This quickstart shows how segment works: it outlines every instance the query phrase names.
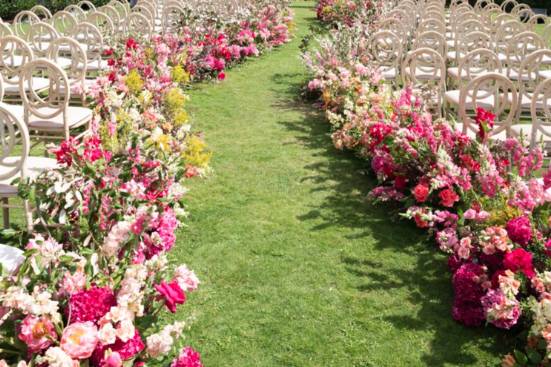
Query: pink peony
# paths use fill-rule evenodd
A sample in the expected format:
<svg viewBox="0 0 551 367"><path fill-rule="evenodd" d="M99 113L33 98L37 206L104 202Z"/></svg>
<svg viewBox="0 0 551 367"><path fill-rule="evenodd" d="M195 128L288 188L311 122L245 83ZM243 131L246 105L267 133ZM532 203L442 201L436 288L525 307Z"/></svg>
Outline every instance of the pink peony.
<svg viewBox="0 0 551 367"><path fill-rule="evenodd" d="M53 341L57 340L57 335L53 324L46 316L39 317L31 315L27 315L23 320L20 327L18 338L26 344L30 353L37 353L46 349L53 344Z"/></svg>
<svg viewBox="0 0 551 367"><path fill-rule="evenodd" d="M69 325L63 332L60 345L64 352L72 358L81 360L89 358L95 350L99 340L97 327L92 322L88 321L86 322L79 322Z"/></svg>
<svg viewBox="0 0 551 367"><path fill-rule="evenodd" d="M134 337L126 342L124 342L119 339L113 344L107 345L103 345L99 344L93 354L91 360L91 366L96 367L109 367L108 362L110 355L117 353L122 360L126 361L134 357L142 351L144 350L145 346L137 329L134 336Z"/></svg>
<svg viewBox="0 0 551 367"><path fill-rule="evenodd" d="M499 328L505 329L509 329L516 324L521 314L520 306L516 299L509 300L500 289L491 289L481 300L485 313L487 321Z"/></svg>
<svg viewBox="0 0 551 367"><path fill-rule="evenodd" d="M172 363L170 367L201 367L203 366L201 362L200 354L192 348L188 346L184 348L180 354Z"/></svg>
<svg viewBox="0 0 551 367"><path fill-rule="evenodd" d="M514 272L521 271L528 277L532 278L535 274L534 268L532 262L532 254L522 248L518 248L506 254L503 261L503 266L508 269Z"/></svg>
<svg viewBox="0 0 551 367"><path fill-rule="evenodd" d="M506 228L509 238L514 242L520 245L525 246L531 241L532 237L532 230L530 221L527 216L522 216L511 220L507 223Z"/></svg>
<svg viewBox="0 0 551 367"><path fill-rule="evenodd" d="M93 285L90 289L79 292L72 295L69 300L69 304L66 310L66 314L69 319L69 323L76 322L82 322L89 321L96 322L104 316L109 311L111 307L116 305L116 299L112 290L107 287L100 288Z"/></svg>
<svg viewBox="0 0 551 367"><path fill-rule="evenodd" d="M160 294L159 298L164 299L166 307L173 313L177 312L176 311L176 307L178 304L182 304L186 301L186 297L185 293L180 286L176 280L171 281L173 282L167 283L164 281L154 286L155 288Z"/></svg>

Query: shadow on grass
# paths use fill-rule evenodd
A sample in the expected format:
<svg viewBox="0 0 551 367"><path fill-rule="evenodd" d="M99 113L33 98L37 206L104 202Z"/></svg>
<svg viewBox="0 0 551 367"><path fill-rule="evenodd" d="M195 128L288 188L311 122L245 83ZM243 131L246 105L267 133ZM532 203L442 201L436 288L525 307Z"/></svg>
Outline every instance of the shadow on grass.
<svg viewBox="0 0 551 367"><path fill-rule="evenodd" d="M299 99L301 84L297 84L297 74L275 74L273 78L280 99L274 107L278 109L300 111L303 116L302 121L280 121L281 125L294 133L297 142L310 151L313 156L322 158L317 163L304 167L314 173L302 179L315 183L314 191L322 190L330 193L323 202L298 217L307 227L314 219L318 224L312 225L312 232L333 226L353 229L355 234L347 237L351 240L369 236L373 239L375 250L395 251L412 257L415 267L404 267L399 263L381 263L374 254L371 258L342 257L342 261L347 271L357 278L357 292L364 292L404 290L410 303L417 306L419 310L416 314L386 316L384 320L390 322L395 328L407 331L417 331L432 335L428 341L429 351L422 356L422 361L426 366L463 365L480 365L477 352L484 351L497 357L509 351L513 338L504 332L489 328L468 328L454 322L451 316L452 292L450 278L445 259L425 234L409 222L397 218L397 208L389 205L375 206L367 202L366 197L371 188L376 184L375 179L367 174L367 162L357 158L352 154L336 150L331 143L329 125L321 112Z"/></svg>

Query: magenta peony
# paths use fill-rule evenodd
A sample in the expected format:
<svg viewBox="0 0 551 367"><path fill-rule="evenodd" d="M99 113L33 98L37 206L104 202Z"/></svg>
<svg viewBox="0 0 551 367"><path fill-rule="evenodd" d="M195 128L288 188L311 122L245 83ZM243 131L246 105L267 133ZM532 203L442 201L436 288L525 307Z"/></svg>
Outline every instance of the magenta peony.
<svg viewBox="0 0 551 367"><path fill-rule="evenodd" d="M503 261L503 266L508 269L514 272L520 271L524 273L527 277L532 278L535 274L534 268L532 262L532 254L522 248L518 248L506 254Z"/></svg>
<svg viewBox="0 0 551 367"><path fill-rule="evenodd" d="M525 246L531 241L532 237L532 230L530 221L527 216L521 216L511 220L507 223L506 228L509 238L514 242L520 245Z"/></svg>
<svg viewBox="0 0 551 367"><path fill-rule="evenodd" d="M485 275L484 271L480 265L472 263L465 263L458 268L453 277L454 301L452 311L452 315L455 320L469 326L480 326L484 320L484 310L481 303L481 299L485 292L481 285L481 278Z"/></svg>
<svg viewBox="0 0 551 367"><path fill-rule="evenodd" d="M173 282L167 283L164 281L154 286L159 293L160 294L159 298L164 299L166 307L173 313L177 312L176 311L176 305L185 303L186 297L185 293L181 288L176 280L171 281Z"/></svg>
<svg viewBox="0 0 551 367"><path fill-rule="evenodd" d="M201 362L200 354L192 348L188 346L184 348L178 357L172 362L171 367L201 367L203 366Z"/></svg>
<svg viewBox="0 0 551 367"><path fill-rule="evenodd" d="M37 353L46 349L53 344L53 341L57 340L57 335L53 323L46 316L39 317L31 315L27 315L23 320L20 327L18 338L26 344L30 353Z"/></svg>
<svg viewBox="0 0 551 367"><path fill-rule="evenodd" d="M100 288L93 285L90 289L75 293L70 297L68 306L66 309L66 314L69 320L69 323L91 321L96 322L104 316L109 311L111 307L116 305L116 299L112 290L107 287Z"/></svg>
<svg viewBox="0 0 551 367"><path fill-rule="evenodd" d="M113 353L117 353L120 358L124 361L126 361L134 357L139 353L145 349L145 345L137 329L134 336L134 337L126 342L122 342L119 338L114 344L104 345L99 344L93 354L91 360L91 366L96 367L109 367L107 363L110 357Z"/></svg>
<svg viewBox="0 0 551 367"><path fill-rule="evenodd" d="M60 345L63 351L72 358L80 360L89 358L95 350L99 340L97 327L92 322L88 321L86 322L79 322L69 325L63 332Z"/></svg>

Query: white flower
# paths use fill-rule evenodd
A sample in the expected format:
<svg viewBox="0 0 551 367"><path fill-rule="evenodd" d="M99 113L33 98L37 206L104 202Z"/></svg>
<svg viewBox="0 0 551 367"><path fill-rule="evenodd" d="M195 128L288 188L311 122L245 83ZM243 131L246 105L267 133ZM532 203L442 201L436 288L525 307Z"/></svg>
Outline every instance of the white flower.
<svg viewBox="0 0 551 367"><path fill-rule="evenodd" d="M50 347L45 353L43 357L39 356L37 359L37 363L46 363L50 367L79 367L79 362L74 360L68 355L59 347Z"/></svg>
<svg viewBox="0 0 551 367"><path fill-rule="evenodd" d="M135 333L135 327L132 321L133 320L126 319L121 321L116 329L116 336L124 342L126 342L134 337Z"/></svg>
<svg viewBox="0 0 551 367"><path fill-rule="evenodd" d="M192 291L196 289L200 283L198 278L195 273L191 270L184 264L176 268L174 274L175 278L179 285L182 290L187 291Z"/></svg>
<svg viewBox="0 0 551 367"><path fill-rule="evenodd" d="M115 343L117 335L116 336L116 331L112 324L113 323L107 322L99 329L98 336L101 343L105 345L109 345Z"/></svg>

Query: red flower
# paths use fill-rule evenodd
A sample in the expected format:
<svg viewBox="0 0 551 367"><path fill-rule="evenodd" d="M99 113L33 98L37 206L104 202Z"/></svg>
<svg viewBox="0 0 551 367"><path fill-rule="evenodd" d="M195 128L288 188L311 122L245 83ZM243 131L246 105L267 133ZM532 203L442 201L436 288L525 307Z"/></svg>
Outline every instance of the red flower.
<svg viewBox="0 0 551 367"><path fill-rule="evenodd" d="M428 197L429 193L429 188L427 185L420 183L413 189L413 194L416 200L416 201L421 203L426 201Z"/></svg>
<svg viewBox="0 0 551 367"><path fill-rule="evenodd" d="M455 202L459 201L459 196L455 193L456 192L452 189L448 189L450 188L444 190L439 193L439 196L441 200L440 203L442 206L449 207L453 207L455 203Z"/></svg>
<svg viewBox="0 0 551 367"><path fill-rule="evenodd" d="M112 48L110 48L103 51L103 56L107 57L113 55L114 51Z"/></svg>
<svg viewBox="0 0 551 367"><path fill-rule="evenodd" d="M517 248L511 252L506 254L503 263L504 267L514 272L521 271L528 277L531 278L535 275L534 268L532 262L532 254L522 248Z"/></svg>
<svg viewBox="0 0 551 367"><path fill-rule="evenodd" d="M173 280L170 284L163 281L161 283L154 286L156 290L160 293L160 298L164 299L166 307L168 308L170 312L175 313L176 311L176 306L179 304L183 304L186 300L186 296L184 291L180 287L177 281Z"/></svg>
<svg viewBox="0 0 551 367"><path fill-rule="evenodd" d="M172 363L170 367L201 367L203 366L201 362L200 354L192 348L188 346L184 348L180 354Z"/></svg>
<svg viewBox="0 0 551 367"><path fill-rule="evenodd" d="M224 72L220 72L217 77L219 81L225 80L226 76Z"/></svg>
<svg viewBox="0 0 551 367"><path fill-rule="evenodd" d="M396 176L394 181L394 185L397 190L402 191L406 188L407 184L407 180L406 177L402 176Z"/></svg>
<svg viewBox="0 0 551 367"><path fill-rule="evenodd" d="M133 50L137 48L138 44L133 38L129 38L126 43L126 48L129 49Z"/></svg>
<svg viewBox="0 0 551 367"><path fill-rule="evenodd" d="M478 106L477 110L477 114L475 120L479 127L478 136L482 142L486 141L488 134L492 129L494 125L495 119L496 116L490 112Z"/></svg>
<svg viewBox="0 0 551 367"><path fill-rule="evenodd" d="M106 345L102 345L98 344L91 358L91 366L98 367L106 367L106 359L105 352L110 349L113 352L117 352L122 360L126 361L131 359L145 349L145 346L137 329L133 338L125 342L119 339L118 338L114 344Z"/></svg>

